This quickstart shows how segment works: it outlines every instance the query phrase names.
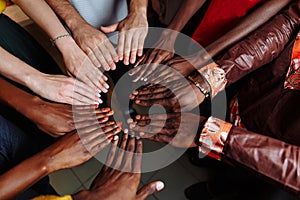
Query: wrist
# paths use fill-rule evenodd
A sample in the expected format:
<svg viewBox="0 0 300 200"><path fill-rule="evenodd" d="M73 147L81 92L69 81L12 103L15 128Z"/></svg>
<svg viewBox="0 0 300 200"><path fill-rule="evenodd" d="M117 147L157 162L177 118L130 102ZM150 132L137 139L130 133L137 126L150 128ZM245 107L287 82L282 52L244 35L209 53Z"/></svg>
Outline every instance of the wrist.
<svg viewBox="0 0 300 200"><path fill-rule="evenodd" d="M129 13L134 13L142 15L147 15L148 0L133 0L130 2Z"/></svg>
<svg viewBox="0 0 300 200"><path fill-rule="evenodd" d="M201 132L199 138L199 154L206 155L217 160L221 160L221 158L223 154L223 150L229 134L232 128L232 124L229 123L219 119L212 117L211 117L205 122L204 127Z"/></svg>

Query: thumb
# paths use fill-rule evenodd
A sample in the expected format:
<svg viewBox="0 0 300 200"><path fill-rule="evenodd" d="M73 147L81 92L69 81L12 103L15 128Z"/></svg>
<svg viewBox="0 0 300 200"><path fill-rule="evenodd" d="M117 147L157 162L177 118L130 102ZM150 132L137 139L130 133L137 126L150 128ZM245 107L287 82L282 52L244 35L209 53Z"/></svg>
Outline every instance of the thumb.
<svg viewBox="0 0 300 200"><path fill-rule="evenodd" d="M156 181L151 183L150 183L141 188L137 193L137 198L135 199L139 200L143 200L145 199L149 196L157 192L162 190L164 187L164 183L160 181Z"/></svg>
<svg viewBox="0 0 300 200"><path fill-rule="evenodd" d="M117 31L117 30L119 23L114 24L109 26L104 27L106 26L101 26L100 29L101 31L107 34L110 33Z"/></svg>

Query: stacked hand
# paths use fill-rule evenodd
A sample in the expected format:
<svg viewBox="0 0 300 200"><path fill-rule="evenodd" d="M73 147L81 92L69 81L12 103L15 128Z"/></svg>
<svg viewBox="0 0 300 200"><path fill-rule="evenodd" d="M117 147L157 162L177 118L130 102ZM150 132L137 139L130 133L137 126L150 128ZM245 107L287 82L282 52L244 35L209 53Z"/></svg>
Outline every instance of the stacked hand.
<svg viewBox="0 0 300 200"><path fill-rule="evenodd" d="M128 120L130 129L139 133L140 136L158 142L167 143L175 147L181 148L185 148L196 147L197 145L196 139L198 129L203 123L205 119L197 115L189 113L167 113L169 114L141 115L137 115L134 120Z"/></svg>

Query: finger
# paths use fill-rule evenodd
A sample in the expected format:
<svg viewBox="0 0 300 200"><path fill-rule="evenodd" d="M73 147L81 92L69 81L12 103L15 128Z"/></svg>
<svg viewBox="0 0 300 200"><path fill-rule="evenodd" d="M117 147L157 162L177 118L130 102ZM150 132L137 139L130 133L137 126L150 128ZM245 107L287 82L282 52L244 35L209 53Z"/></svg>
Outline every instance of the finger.
<svg viewBox="0 0 300 200"><path fill-rule="evenodd" d="M127 134L124 132L120 146L118 150L118 155L115 161L114 165L114 169L120 169L120 167L122 163L124 152L126 148L128 138L128 134Z"/></svg>
<svg viewBox="0 0 300 200"><path fill-rule="evenodd" d="M174 94L169 90L166 91L161 93L150 94L146 95L139 95L135 96L135 100L156 100L166 98L174 97Z"/></svg>
<svg viewBox="0 0 300 200"><path fill-rule="evenodd" d="M160 93L164 92L168 90L169 89L163 86L157 85L153 85L155 86L151 86L138 90L134 91L133 94L133 95L137 96L135 95L147 95L155 93Z"/></svg>
<svg viewBox="0 0 300 200"><path fill-rule="evenodd" d="M179 105L179 103L176 99L175 97L171 97L169 98L160 99L150 100L135 100L135 103L138 105L147 107L156 104L163 106L167 106L170 107Z"/></svg>
<svg viewBox="0 0 300 200"><path fill-rule="evenodd" d="M126 33L124 47L124 63L125 65L129 65L130 54L131 48L132 35L132 31L127 31Z"/></svg>
<svg viewBox="0 0 300 200"><path fill-rule="evenodd" d="M149 196L159 191L160 191L165 187L163 182L159 181L155 181L157 182L153 182L146 185L140 189L137 193L137 200L143 200L147 198Z"/></svg>
<svg viewBox="0 0 300 200"><path fill-rule="evenodd" d="M104 44L104 42L101 42L100 44L93 49L93 51L100 64L100 66L101 66L107 71L109 70L107 65L102 51L101 52L101 48L103 48Z"/></svg>
<svg viewBox="0 0 300 200"><path fill-rule="evenodd" d="M118 45L118 55L120 60L122 61L124 58L124 52L125 36L125 32L119 32Z"/></svg>
<svg viewBox="0 0 300 200"><path fill-rule="evenodd" d="M140 36L136 35L132 37L131 46L130 62L132 64L134 64L136 61L137 52L138 48L138 37Z"/></svg>
<svg viewBox="0 0 300 200"><path fill-rule="evenodd" d="M90 60L93 64L94 66L98 68L101 67L101 64L96 56L92 50L87 54Z"/></svg>
<svg viewBox="0 0 300 200"><path fill-rule="evenodd" d="M145 115L136 115L135 119L138 121L139 120L169 120L174 118L176 119L182 116L181 115L180 113L168 113L167 116L165 114L161 114Z"/></svg>
<svg viewBox="0 0 300 200"><path fill-rule="evenodd" d="M115 63L119 62L119 58L117 53L114 47L108 39L105 43L105 45L111 57L112 58L108 61L107 61L110 65L111 69L114 70L116 69L116 67Z"/></svg>
<svg viewBox="0 0 300 200"><path fill-rule="evenodd" d="M104 59L103 63L101 63L103 67L106 71L109 71L111 69L110 65L114 64L112 56L110 53L109 47L106 46L106 42L107 44L106 40L99 48L104 58Z"/></svg>
<svg viewBox="0 0 300 200"><path fill-rule="evenodd" d="M108 153L105 165L110 167L112 164L114 160L116 155L117 146L119 139L120 138L116 135L115 135L112 142L112 145Z"/></svg>
<svg viewBox="0 0 300 200"><path fill-rule="evenodd" d="M136 131L137 132L141 132L150 134L152 136L159 133L162 129L162 127L159 127L151 125L152 124L145 126L140 126L132 124L129 125L130 130Z"/></svg>
<svg viewBox="0 0 300 200"><path fill-rule="evenodd" d="M141 139L137 139L136 142L136 146L134 158L133 171L135 173L141 173L142 159L143 148L143 144Z"/></svg>
<svg viewBox="0 0 300 200"><path fill-rule="evenodd" d="M142 33L144 34L140 34L138 41L138 47L137 54L138 56L142 56L143 54L143 52L144 44L147 33Z"/></svg>
<svg viewBox="0 0 300 200"><path fill-rule="evenodd" d="M126 147L126 151L124 155L123 162L122 172L123 171L130 172L132 171L134 150L135 150L135 138L133 134L131 134Z"/></svg>
<svg viewBox="0 0 300 200"><path fill-rule="evenodd" d="M140 58L139 59L135 65L134 64L134 68L138 67L141 63L141 66L146 58L146 55L144 55ZM136 70L131 70L134 72L135 72L134 74L133 72L132 75L134 75L136 72L135 71Z"/></svg>

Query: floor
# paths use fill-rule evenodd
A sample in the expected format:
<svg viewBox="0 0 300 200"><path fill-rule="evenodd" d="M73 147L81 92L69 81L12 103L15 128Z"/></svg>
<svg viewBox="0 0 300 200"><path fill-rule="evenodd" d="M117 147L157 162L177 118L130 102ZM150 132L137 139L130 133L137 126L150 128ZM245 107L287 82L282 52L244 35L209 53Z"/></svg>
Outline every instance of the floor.
<svg viewBox="0 0 300 200"><path fill-rule="evenodd" d="M182 200L186 199L184 192L185 188L198 182L210 180L213 176L214 172L209 168L192 165L187 154L183 154L180 158L165 168L152 172L142 174L141 184L140 187L145 184L155 180L161 180L165 182L165 188L164 190L149 197L148 200ZM101 168L102 164L94 158L80 166L70 169L58 171L50 175L50 180L52 185L57 191L61 195L74 193L83 189L88 189L93 179ZM17 6L13 6L6 9L6 14L15 20L28 30L56 60L62 66L62 60L58 51L52 46L47 37L27 16L22 13ZM145 148L160 145L145 140ZM276 197L272 198L266 198L269 199L281 199ZM290 200L295 198L289 197Z"/></svg>

